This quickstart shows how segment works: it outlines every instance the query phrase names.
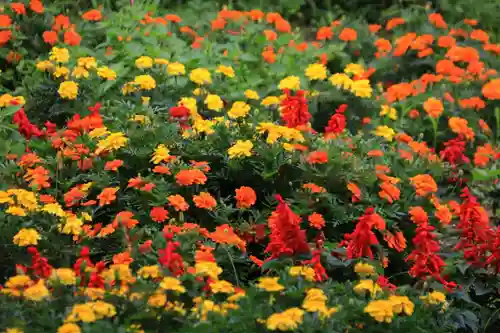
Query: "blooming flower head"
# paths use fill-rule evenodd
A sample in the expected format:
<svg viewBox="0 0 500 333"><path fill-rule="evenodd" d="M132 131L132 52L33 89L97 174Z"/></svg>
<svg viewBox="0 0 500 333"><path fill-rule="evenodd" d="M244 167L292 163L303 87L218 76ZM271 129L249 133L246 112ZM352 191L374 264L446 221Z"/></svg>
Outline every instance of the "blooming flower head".
<svg viewBox="0 0 500 333"><path fill-rule="evenodd" d="M305 74L309 79L310 80L322 80L326 79L327 75L327 71L326 67L322 64L321 64L315 63L317 64L310 64L307 68L305 72Z"/></svg>
<svg viewBox="0 0 500 333"><path fill-rule="evenodd" d="M412 184L415 188L417 196L425 196L431 193L436 193L438 188L437 189L437 185L431 175L425 174L421 174L410 178L411 185Z"/></svg>
<svg viewBox="0 0 500 333"><path fill-rule="evenodd" d="M354 270L357 274L362 275L366 275L368 276L377 274L376 273L375 268L371 265L367 263L360 262L356 264Z"/></svg>
<svg viewBox="0 0 500 333"><path fill-rule="evenodd" d="M395 132L393 129L385 125L381 126L377 126L376 130L374 132L375 135L378 136L382 137L387 141L392 141L396 133Z"/></svg>
<svg viewBox="0 0 500 333"><path fill-rule="evenodd" d="M290 331L296 330L303 320L304 311L299 308L291 308L281 312L272 314L266 321L266 325L267 329L271 330Z"/></svg>
<svg viewBox="0 0 500 333"><path fill-rule="evenodd" d="M357 31L351 28L345 28L340 32L339 37L339 39L345 42L357 40Z"/></svg>
<svg viewBox="0 0 500 333"><path fill-rule="evenodd" d="M253 143L249 140L237 140L237 142L231 147L228 150L229 157L230 159L242 157L248 157L252 155L251 151L253 147Z"/></svg>
<svg viewBox="0 0 500 333"><path fill-rule="evenodd" d="M280 291L285 289L286 288L277 281L279 281L279 277L261 277L258 282L257 287L264 290L269 292L273 292Z"/></svg>
<svg viewBox="0 0 500 333"><path fill-rule="evenodd" d="M77 83L73 81L65 81L60 84L58 91L59 94L62 98L67 99L73 100L77 98L78 94L78 83Z"/></svg>
<svg viewBox="0 0 500 333"><path fill-rule="evenodd" d="M35 229L31 228L23 228L15 235L13 239L13 243L19 246L24 246L37 245L39 239L40 241L41 237L37 231Z"/></svg>
<svg viewBox="0 0 500 333"><path fill-rule="evenodd" d="M233 68L231 66L219 65L216 70L216 73L221 73L230 78L231 78L235 77L235 73Z"/></svg>
<svg viewBox="0 0 500 333"><path fill-rule="evenodd" d="M196 68L190 72L189 77L191 81L199 85L210 84L212 83L212 81L210 73L207 68Z"/></svg>
<svg viewBox="0 0 500 333"><path fill-rule="evenodd" d="M135 77L133 82L134 84L139 86L141 89L146 90L148 91L153 89L156 88L156 82L151 76L146 74L147 75L140 75Z"/></svg>
<svg viewBox="0 0 500 333"><path fill-rule="evenodd" d="M257 92L253 90L247 89L244 93L246 98L250 99L257 100L260 98L258 93Z"/></svg>
<svg viewBox="0 0 500 333"><path fill-rule="evenodd" d="M60 63L66 63L69 61L70 55L68 49L64 48L53 47L50 52L49 60Z"/></svg>
<svg viewBox="0 0 500 333"><path fill-rule="evenodd" d="M256 203L256 194L254 190L250 187L244 186L241 187L235 190L236 193L235 198L237 201L237 207L240 208L249 208Z"/></svg>
<svg viewBox="0 0 500 333"><path fill-rule="evenodd" d="M222 100L218 95L212 94L208 94L206 98L205 99L204 103L207 105L208 109L215 111L220 111L224 106L224 104Z"/></svg>
<svg viewBox="0 0 500 333"><path fill-rule="evenodd" d="M441 101L435 98L431 97L424 102L423 107L424 109L430 117L434 118L438 118L442 113L444 109Z"/></svg>
<svg viewBox="0 0 500 333"><path fill-rule="evenodd" d="M137 68L141 69L145 69L150 68L153 66L153 60L151 57L147 56L141 56L135 60L135 64Z"/></svg>
<svg viewBox="0 0 500 333"><path fill-rule="evenodd" d="M189 207L189 206L185 200L181 195L172 195L167 198L169 202L169 205L173 207L176 211L186 211Z"/></svg>
<svg viewBox="0 0 500 333"><path fill-rule="evenodd" d="M185 67L182 63L176 62L170 62L167 66L167 71L168 75L173 76L185 75Z"/></svg>
<svg viewBox="0 0 500 333"><path fill-rule="evenodd" d="M241 101L238 101L234 102L231 108L228 113L229 118L236 118L245 117L250 111L250 106L246 103Z"/></svg>
<svg viewBox="0 0 500 333"><path fill-rule="evenodd" d="M278 86L279 89L282 90L288 89L293 90L299 90L300 88L300 78L297 76L289 76L281 80Z"/></svg>
<svg viewBox="0 0 500 333"><path fill-rule="evenodd" d="M194 201L196 207L209 210L213 210L213 209L217 204L216 200L207 192L202 192L198 195L193 196L193 203Z"/></svg>
<svg viewBox="0 0 500 333"><path fill-rule="evenodd" d="M376 300L372 301L364 308L364 312L367 313L377 321L380 322L384 322L391 323L393 319L394 315L393 308L393 302L386 300Z"/></svg>

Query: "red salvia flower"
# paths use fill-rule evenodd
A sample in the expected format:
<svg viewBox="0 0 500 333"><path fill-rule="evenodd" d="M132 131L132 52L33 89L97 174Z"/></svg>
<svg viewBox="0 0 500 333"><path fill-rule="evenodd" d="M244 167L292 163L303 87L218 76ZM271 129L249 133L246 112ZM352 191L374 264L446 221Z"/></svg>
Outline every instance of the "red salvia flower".
<svg viewBox="0 0 500 333"><path fill-rule="evenodd" d="M340 133L343 132L346 127L346 118L344 114L345 110L346 110L348 105L346 104L341 104L337 109L335 114L329 119L327 127L325 129L325 134L333 134L335 135Z"/></svg>
<svg viewBox="0 0 500 333"><path fill-rule="evenodd" d="M286 126L291 128L295 128L302 125L306 125L311 117L311 115L308 110L308 106L307 101L304 94L304 91L300 90L297 91L295 96L292 95L289 89L285 89L284 92L286 96L281 103L281 117Z"/></svg>
<svg viewBox="0 0 500 333"><path fill-rule="evenodd" d="M367 208L364 215L359 218L355 229L352 233L344 235L344 240L338 246L347 246L347 252L346 254L348 259L358 258L366 256L373 259L374 257L370 246L380 244L371 228L375 227L381 230L385 228L385 223L379 215L375 213L373 208Z"/></svg>
<svg viewBox="0 0 500 333"><path fill-rule="evenodd" d="M159 261L162 266L167 267L174 276L180 276L184 271L183 262L182 258L180 254L175 251L180 247L180 243L176 241L173 241L173 234L167 231L163 233L166 243L165 248L158 251L159 255Z"/></svg>
<svg viewBox="0 0 500 333"><path fill-rule="evenodd" d="M441 159L450 163L454 167L459 163L471 163L468 157L464 155L466 142L460 137L449 140L444 143L445 148L440 151L440 155Z"/></svg>

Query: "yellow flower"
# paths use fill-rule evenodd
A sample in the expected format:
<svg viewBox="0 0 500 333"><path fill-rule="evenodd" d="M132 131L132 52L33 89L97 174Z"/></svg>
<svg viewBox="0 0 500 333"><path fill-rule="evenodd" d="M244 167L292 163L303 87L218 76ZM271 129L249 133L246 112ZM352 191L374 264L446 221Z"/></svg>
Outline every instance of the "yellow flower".
<svg viewBox="0 0 500 333"><path fill-rule="evenodd" d="M372 88L371 88L369 80L356 80L355 82L354 80L350 89L356 96L364 98L368 98L372 96L372 92L373 92Z"/></svg>
<svg viewBox="0 0 500 333"><path fill-rule="evenodd" d="M128 138L124 136L125 135L121 132L114 132L109 135L109 136L105 138L100 140L97 145L96 154L99 154L104 151L109 151L116 150L123 147L127 144L128 140Z"/></svg>
<svg viewBox="0 0 500 333"><path fill-rule="evenodd" d="M162 65L167 65L169 64L169 60L168 59L160 58L155 58L154 61L155 64Z"/></svg>
<svg viewBox="0 0 500 333"><path fill-rule="evenodd" d="M302 323L303 319L304 311L298 308L290 308L280 313L276 313L271 315L266 321L266 325L267 329L272 330L278 330L282 331L295 330L299 327L297 326Z"/></svg>
<svg viewBox="0 0 500 333"><path fill-rule="evenodd" d="M286 288L277 281L279 281L279 277L260 277L257 286L261 289L263 289L269 292L271 292L280 291L285 289Z"/></svg>
<svg viewBox="0 0 500 333"><path fill-rule="evenodd" d="M89 69L94 69L97 67L97 63L95 58L93 57L81 57L77 59L77 64L79 67L83 67L88 70Z"/></svg>
<svg viewBox="0 0 500 333"><path fill-rule="evenodd" d="M191 81L199 85L208 84L212 83L210 72L205 68L197 68L193 70L190 73L189 77Z"/></svg>
<svg viewBox="0 0 500 333"><path fill-rule="evenodd" d="M116 315L116 309L114 305L101 301L98 301L90 303L91 308L94 312L96 315L97 319L100 319L106 317L110 318Z"/></svg>
<svg viewBox="0 0 500 333"><path fill-rule="evenodd" d="M216 280L218 281L213 281L210 285L211 290L214 294L218 293L222 293L229 294L234 293L234 289L233 285L229 282L224 280Z"/></svg>
<svg viewBox="0 0 500 333"><path fill-rule="evenodd" d="M18 206L10 206L5 212L8 214L12 215L17 216L23 217L27 215L24 209Z"/></svg>
<svg viewBox="0 0 500 333"><path fill-rule="evenodd" d="M424 301L425 304L430 305L436 305L446 303L446 295L443 293L438 291L434 291L424 296L421 296L420 299Z"/></svg>
<svg viewBox="0 0 500 333"><path fill-rule="evenodd" d="M300 89L300 78L297 76L289 76L281 80L278 86L280 90L287 89L296 90Z"/></svg>
<svg viewBox="0 0 500 333"><path fill-rule="evenodd" d="M9 189L8 192L10 194L15 194L16 196L17 202L24 208L29 210L30 211L37 210L38 206L36 197L34 193L23 189Z"/></svg>
<svg viewBox="0 0 500 333"><path fill-rule="evenodd" d="M178 62L170 62L167 67L167 71L168 75L175 76L181 75L185 74L185 66L182 64Z"/></svg>
<svg viewBox="0 0 500 333"><path fill-rule="evenodd" d="M53 215L60 217L64 217L65 215L65 213L63 209L60 204L56 203L50 203L48 204L47 204L42 207L41 211L46 212Z"/></svg>
<svg viewBox="0 0 500 333"><path fill-rule="evenodd" d="M230 118L234 118L245 117L250 111L250 106L246 103L241 101L238 101L234 102L231 108L228 113L228 114Z"/></svg>
<svg viewBox="0 0 500 333"><path fill-rule="evenodd" d="M184 304L178 301L173 301L175 302L167 302L165 309L167 311L172 311L176 312L180 315L184 316L186 314L186 310L184 308Z"/></svg>
<svg viewBox="0 0 500 333"><path fill-rule="evenodd" d="M44 61L38 61L36 64L36 68L40 71L44 72L46 71L51 70L55 67L54 66L50 61L46 60Z"/></svg>
<svg viewBox="0 0 500 333"><path fill-rule="evenodd" d="M22 228L13 238L13 243L19 246L25 246L36 245L38 244L38 240L42 239L41 238L39 234L35 229L31 228Z"/></svg>
<svg viewBox="0 0 500 333"><path fill-rule="evenodd" d="M0 191L0 204L6 204L4 203L10 204L14 204L14 200L12 199L11 194L5 191Z"/></svg>
<svg viewBox="0 0 500 333"><path fill-rule="evenodd" d="M181 105L189 109L190 113L190 116L194 118L194 119L202 117L198 114L197 107L197 102L195 98L189 97L182 97L180 101L178 103L179 107Z"/></svg>
<svg viewBox="0 0 500 333"><path fill-rule="evenodd" d="M60 84L58 91L59 95L64 99L68 99L73 100L77 98L78 92L78 83L77 83L73 81L65 81Z"/></svg>
<svg viewBox="0 0 500 333"><path fill-rule="evenodd" d="M116 80L117 76L116 72L106 66L102 66L97 69L97 73L100 78L107 80Z"/></svg>
<svg viewBox="0 0 500 333"><path fill-rule="evenodd" d="M393 303L393 312L397 314L399 314L403 312L407 315L410 316L413 314L414 310L414 305L407 296L401 296L391 295L388 300Z"/></svg>
<svg viewBox="0 0 500 333"><path fill-rule="evenodd" d="M74 322L81 321L87 323L93 322L97 320L97 317L95 313L92 308L92 303L87 303L85 304L75 304L72 309L72 310L66 319L67 322Z"/></svg>
<svg viewBox="0 0 500 333"><path fill-rule="evenodd" d="M389 115L387 116L392 120L397 120L397 110L394 108L387 105L383 105L379 114L381 116Z"/></svg>
<svg viewBox="0 0 500 333"><path fill-rule="evenodd" d="M25 275L17 275L9 278L5 284L5 287L11 289L18 289L23 288L29 285L33 282L29 276Z"/></svg>
<svg viewBox="0 0 500 333"><path fill-rule="evenodd" d="M158 164L162 162L167 161L170 159L171 155L169 153L169 149L163 144L159 144L156 148L150 161L154 164Z"/></svg>
<svg viewBox="0 0 500 333"><path fill-rule="evenodd" d="M315 64L310 64L306 69L305 74L309 79L310 80L322 80L326 79L327 75L327 71L326 67L322 64L317 63Z"/></svg>
<svg viewBox="0 0 500 333"><path fill-rule="evenodd" d="M135 60L135 64L137 68L141 69L145 69L150 68L153 66L153 60L151 57L147 56L141 56Z"/></svg>
<svg viewBox="0 0 500 333"><path fill-rule="evenodd" d="M354 84L351 78L347 75L343 73L337 73L330 76L329 80L332 85L338 88L342 88L346 90L352 88L350 87Z"/></svg>
<svg viewBox="0 0 500 333"><path fill-rule="evenodd" d="M153 307L161 307L165 306L166 302L167 299L165 294L159 293L158 293L151 295L148 299L148 304Z"/></svg>
<svg viewBox="0 0 500 333"><path fill-rule="evenodd" d="M199 134L204 133L208 135L215 133L214 129L212 128L215 124L215 122L210 120L198 119L196 119L193 125L194 130Z"/></svg>
<svg viewBox="0 0 500 333"><path fill-rule="evenodd" d="M71 74L74 77L78 79L82 78L88 78L89 76L89 72L83 67L78 66L74 68ZM60 68L59 68L55 71L57 72ZM56 73L54 73L54 76L56 76ZM66 76L65 74L64 76Z"/></svg>
<svg viewBox="0 0 500 333"><path fill-rule="evenodd" d="M148 116L144 115L140 115L136 114L138 115L134 115L128 120L133 121L139 124L149 124L150 122L150 120Z"/></svg>
<svg viewBox="0 0 500 333"><path fill-rule="evenodd" d="M135 82L128 82L123 85L121 90L123 95L127 95L131 93L135 92L138 90L136 86L135 87Z"/></svg>
<svg viewBox="0 0 500 333"><path fill-rule="evenodd" d="M50 294L49 291L45 285L44 280L40 279L36 284L24 290L23 295L26 299L34 301L40 301L45 298L49 297Z"/></svg>
<svg viewBox="0 0 500 333"><path fill-rule="evenodd" d="M149 105L151 98L152 97L149 97L141 96L142 105L147 106Z"/></svg>
<svg viewBox="0 0 500 333"><path fill-rule="evenodd" d="M382 137L389 142L392 141L394 136L395 136L395 131L391 128L387 126L383 125L385 126L377 126L375 131L374 132L375 135L378 136Z"/></svg>
<svg viewBox="0 0 500 333"><path fill-rule="evenodd" d="M156 81L149 75L139 75L134 78L134 84L139 86L140 88L144 90L149 90L147 91L154 89L156 86Z"/></svg>
<svg viewBox="0 0 500 333"><path fill-rule="evenodd" d="M7 328L5 331L5 333L24 333L24 331L22 329L18 328Z"/></svg>
<svg viewBox="0 0 500 333"><path fill-rule="evenodd" d="M262 100L261 104L265 106L278 105L280 104L280 100L278 97L274 96L267 96Z"/></svg>
<svg viewBox="0 0 500 333"><path fill-rule="evenodd" d="M150 278L154 279L159 277L162 275L160 269L161 268L157 265L152 265L150 266L144 266L139 269L137 273L140 276L145 279Z"/></svg>
<svg viewBox="0 0 500 333"><path fill-rule="evenodd" d="M111 132L108 131L106 127L99 127L101 128L96 128L89 132L88 135L89 137L93 139L93 138L102 137L107 135Z"/></svg>
<svg viewBox="0 0 500 333"><path fill-rule="evenodd" d="M294 267L290 267L289 272L290 275L296 277L300 276L304 277L307 281L314 281L315 276L315 272L313 268L306 266L292 266Z"/></svg>
<svg viewBox="0 0 500 333"><path fill-rule="evenodd" d="M216 111L220 111L223 107L224 105L222 100L218 95L210 94L205 98L205 99L204 103L207 105L208 109Z"/></svg>
<svg viewBox="0 0 500 333"><path fill-rule="evenodd" d="M59 230L61 233L68 234L79 235L82 229L83 223L83 221L75 215L73 214L68 214L65 220L64 224L59 225Z"/></svg>
<svg viewBox="0 0 500 333"><path fill-rule="evenodd" d="M160 288L167 290L176 291L180 293L184 293L186 290L185 288L179 280L173 277L164 277L160 284Z"/></svg>
<svg viewBox="0 0 500 333"><path fill-rule="evenodd" d="M68 79L69 73L69 69L66 67L62 66L58 66L57 68L56 66L54 73L53 71L53 75L55 78L59 78L61 77L65 79Z"/></svg>
<svg viewBox="0 0 500 333"><path fill-rule="evenodd" d="M222 273L222 269L215 262L203 261L201 262L196 262L195 267L196 275L208 276L212 278L213 279L217 279L218 276Z"/></svg>
<svg viewBox="0 0 500 333"><path fill-rule="evenodd" d="M63 284L66 285L74 285L76 282L76 275L74 271L72 269L68 268L60 268L58 269L54 269L50 278L51 281L58 281Z"/></svg>
<svg viewBox="0 0 500 333"><path fill-rule="evenodd" d="M350 63L344 68L344 72L347 74L362 75L364 72L365 71L363 66L359 64Z"/></svg>
<svg viewBox="0 0 500 333"><path fill-rule="evenodd" d="M50 56L49 59L56 62L63 63L67 63L69 60L70 55L68 49L64 48L53 47L50 52Z"/></svg>
<svg viewBox="0 0 500 333"><path fill-rule="evenodd" d="M221 73L228 77L233 78L235 77L235 73L233 68L231 66L219 65L216 70L216 73Z"/></svg>
<svg viewBox="0 0 500 333"><path fill-rule="evenodd" d="M245 97L247 97L249 99L258 100L260 98L257 92L253 90L247 89L244 93Z"/></svg>
<svg viewBox="0 0 500 333"><path fill-rule="evenodd" d="M377 293L383 292L380 286L372 280L360 280L360 282L353 288L356 293L361 294L366 292L370 292L371 297L375 297Z"/></svg>
<svg viewBox="0 0 500 333"><path fill-rule="evenodd" d="M233 146L228 149L229 158L231 159L237 157L248 157L252 155L251 151L253 147L252 141L248 140L237 140L237 141Z"/></svg>
<svg viewBox="0 0 500 333"><path fill-rule="evenodd" d="M386 300L373 300L364 308L364 312L367 313L377 321L380 322L384 322L391 323L394 315L393 310L393 302Z"/></svg>
<svg viewBox="0 0 500 333"><path fill-rule="evenodd" d="M364 263L360 262L356 264L354 270L357 274L371 276L369 275L373 275L376 273L375 268L371 265L367 263Z"/></svg>
<svg viewBox="0 0 500 333"><path fill-rule="evenodd" d="M81 333L79 326L73 323L67 323L65 324L64 324L58 328L57 333Z"/></svg>

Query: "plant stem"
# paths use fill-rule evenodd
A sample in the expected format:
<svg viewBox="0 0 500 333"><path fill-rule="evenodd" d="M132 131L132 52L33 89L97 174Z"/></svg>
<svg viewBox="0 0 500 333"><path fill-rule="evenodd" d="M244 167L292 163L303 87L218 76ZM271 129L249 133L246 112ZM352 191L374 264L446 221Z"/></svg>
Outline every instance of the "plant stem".
<svg viewBox="0 0 500 333"><path fill-rule="evenodd" d="M223 247L228 255L230 262L234 272L237 286L239 287L240 285L238 277L238 274L231 255L226 245L223 246Z"/></svg>

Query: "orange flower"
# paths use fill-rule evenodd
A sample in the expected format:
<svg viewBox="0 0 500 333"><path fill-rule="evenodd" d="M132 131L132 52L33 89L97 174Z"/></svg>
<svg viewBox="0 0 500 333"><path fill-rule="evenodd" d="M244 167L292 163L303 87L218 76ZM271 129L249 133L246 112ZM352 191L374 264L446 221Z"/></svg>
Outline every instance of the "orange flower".
<svg viewBox="0 0 500 333"><path fill-rule="evenodd" d="M196 207L209 210L212 210L217 204L216 200L207 192L200 192L199 196L198 194L193 196L193 200L195 204Z"/></svg>
<svg viewBox="0 0 500 333"><path fill-rule="evenodd" d="M211 30L214 31L225 29L224 28L226 24L228 22L222 18L219 17L211 21Z"/></svg>
<svg viewBox="0 0 500 333"><path fill-rule="evenodd" d="M396 17L398 18L393 18L388 21L386 25L386 30L391 30L396 27L398 26L406 23L404 19L400 17Z"/></svg>
<svg viewBox="0 0 500 333"><path fill-rule="evenodd" d="M42 2L39 0L31 0L30 3L30 9L34 12L40 14L41 14L44 12L44 8Z"/></svg>
<svg viewBox="0 0 500 333"><path fill-rule="evenodd" d="M420 114L417 109L413 109L409 111L408 115L411 119L415 119L419 117L420 115Z"/></svg>
<svg viewBox="0 0 500 333"><path fill-rule="evenodd" d="M457 202L452 200L448 202L448 206L449 206L453 214L457 216L460 215L461 207L460 209L460 204Z"/></svg>
<svg viewBox="0 0 500 333"><path fill-rule="evenodd" d="M52 30L59 31L62 29L66 29L70 27L71 23L70 22L69 17L68 17L61 14L57 16L56 16L54 20L55 21L53 26L52 29Z"/></svg>
<svg viewBox="0 0 500 333"><path fill-rule="evenodd" d="M11 19L8 15L4 14L0 14L0 27L5 28L10 27L11 23L12 23Z"/></svg>
<svg viewBox="0 0 500 333"><path fill-rule="evenodd" d="M417 57L420 58L426 57L433 54L434 52L432 48L427 48L422 50L417 53Z"/></svg>
<svg viewBox="0 0 500 333"><path fill-rule="evenodd" d="M381 191L379 191L379 197L383 199L385 199L391 204L395 201L400 199L400 190L395 186L389 182L382 182L384 183L380 184Z"/></svg>
<svg viewBox="0 0 500 333"><path fill-rule="evenodd" d="M322 215L318 213L312 213L308 218L309 225L314 228L319 230L323 228L325 225L325 221Z"/></svg>
<svg viewBox="0 0 500 333"><path fill-rule="evenodd" d="M45 204L51 203L55 203L56 201L54 197L50 195L42 194L39 197L40 202L44 203Z"/></svg>
<svg viewBox="0 0 500 333"><path fill-rule="evenodd" d="M239 248L243 251L245 251L246 244L234 231L232 227L226 224L216 227L215 231L209 234L208 237L217 243L237 246Z"/></svg>
<svg viewBox="0 0 500 333"><path fill-rule="evenodd" d="M339 39L345 42L357 40L357 31L351 28L344 28L339 35Z"/></svg>
<svg viewBox="0 0 500 333"><path fill-rule="evenodd" d="M58 42L58 37L57 32L53 31L45 31L42 36L44 41L45 42L51 45L53 45Z"/></svg>
<svg viewBox="0 0 500 333"><path fill-rule="evenodd" d="M115 232L117 230L112 226L112 222L101 229L100 230L98 234L98 237L102 238L107 236Z"/></svg>
<svg viewBox="0 0 500 333"><path fill-rule="evenodd" d="M264 34L266 38L266 40L271 41L273 41L277 39L277 33L272 30L264 30Z"/></svg>
<svg viewBox="0 0 500 333"><path fill-rule="evenodd" d="M471 26L476 26L478 23L478 21L474 19L465 19L463 20L464 24Z"/></svg>
<svg viewBox="0 0 500 333"><path fill-rule="evenodd" d="M120 224L129 229L131 229L135 227L139 222L138 220L134 219L133 218L134 214L131 212L127 211L123 211L119 213L118 213L112 223L113 228L117 228Z"/></svg>
<svg viewBox="0 0 500 333"><path fill-rule="evenodd" d="M330 26L326 26L324 27L320 27L317 32L316 37L316 38L318 41L322 40L331 39L333 36L333 32Z"/></svg>
<svg viewBox="0 0 500 333"><path fill-rule="evenodd" d="M399 149L398 152L401 159L411 162L413 161L413 154L407 150Z"/></svg>
<svg viewBox="0 0 500 333"><path fill-rule="evenodd" d="M168 195L169 206L171 206L177 211L186 211L189 209L189 205L181 195L170 195L169 197Z"/></svg>
<svg viewBox="0 0 500 333"><path fill-rule="evenodd" d="M153 221L160 223L165 221L168 217L168 211L162 207L153 207L150 212L150 215Z"/></svg>
<svg viewBox="0 0 500 333"><path fill-rule="evenodd" d="M10 30L4 30L0 31L0 46L2 46L7 43L10 39L12 34Z"/></svg>
<svg viewBox="0 0 500 333"><path fill-rule="evenodd" d="M495 100L500 99L500 78L496 79L494 79L485 84L482 89L482 93L484 97L491 100Z"/></svg>
<svg viewBox="0 0 500 333"><path fill-rule="evenodd" d="M438 188L437 189L437 185L431 175L425 174L420 174L409 179L411 184L415 187L416 193L417 196L422 197L420 196L425 196L431 193L436 193Z"/></svg>
<svg viewBox="0 0 500 333"><path fill-rule="evenodd" d="M467 140L473 140L474 138L474 131L470 128L468 126L468 121L465 119L457 117L452 117L448 120L448 124L450 128L454 133L463 135Z"/></svg>
<svg viewBox="0 0 500 333"><path fill-rule="evenodd" d="M271 64L275 63L276 59L276 55L273 48L271 46L267 46L261 54L265 62Z"/></svg>
<svg viewBox="0 0 500 333"><path fill-rule="evenodd" d="M102 19L102 15L100 11L96 9L95 9L85 12L82 16L82 18L87 21L99 21Z"/></svg>
<svg viewBox="0 0 500 333"><path fill-rule="evenodd" d="M326 191L327 190L323 187L317 185L313 183L307 183L302 185L302 188L307 189L313 193L325 193Z"/></svg>
<svg viewBox="0 0 500 333"><path fill-rule="evenodd" d="M115 264L119 264L128 265L135 261L134 260L133 257L132 259L129 252L120 252L122 253L115 254L112 259L114 265Z"/></svg>
<svg viewBox="0 0 500 333"><path fill-rule="evenodd" d="M382 27L381 25L377 24L370 24L368 27L370 32L373 33L377 33Z"/></svg>
<svg viewBox="0 0 500 333"><path fill-rule="evenodd" d="M157 165L159 166L156 166L151 170L155 173L171 175L171 172L169 167L161 165Z"/></svg>
<svg viewBox="0 0 500 333"><path fill-rule="evenodd" d="M144 180L139 176L139 177L132 178L128 180L128 184L127 188L132 188L139 189L147 182Z"/></svg>
<svg viewBox="0 0 500 333"><path fill-rule="evenodd" d="M392 50L392 46L390 41L386 39L382 38L378 38L374 43L374 45L377 49L379 51L375 54L377 58L379 58L386 55Z"/></svg>
<svg viewBox="0 0 500 333"><path fill-rule="evenodd" d="M16 164L22 168L31 167L32 167L38 163L42 163L42 159L35 153L27 153L22 155L20 161Z"/></svg>
<svg viewBox="0 0 500 333"><path fill-rule="evenodd" d="M380 157L384 156L384 152L378 149L374 150L372 150L367 153L368 156L371 157Z"/></svg>
<svg viewBox="0 0 500 333"><path fill-rule="evenodd" d="M29 186L39 190L42 188L48 188L50 187L50 183L48 182L49 178L49 171L43 167L39 166L34 169L28 169L24 177L25 180L29 182Z"/></svg>
<svg viewBox="0 0 500 333"><path fill-rule="evenodd" d="M433 97L430 97L424 102L423 107L429 116L433 118L437 118L442 114L444 109L443 105L441 101Z"/></svg>
<svg viewBox="0 0 500 333"><path fill-rule="evenodd" d="M361 191L357 185L351 182L347 184L347 188L352 194L351 198L351 202L355 203L361 200Z"/></svg>
<svg viewBox="0 0 500 333"><path fill-rule="evenodd" d="M276 30L277 30L282 33L290 33L291 31L291 26L289 22L283 19L278 19L280 20L276 20L274 23Z"/></svg>
<svg viewBox="0 0 500 333"><path fill-rule="evenodd" d="M397 57L404 55L410 47L416 38L417 37L416 33L411 32L413 33L408 33L398 38L395 43L396 46L394 50L393 55Z"/></svg>
<svg viewBox="0 0 500 333"><path fill-rule="evenodd" d="M115 188L106 188L102 190L102 191L97 197L99 200L99 206L103 207L102 206L110 204L116 199L116 192L120 189L117 187L113 187Z"/></svg>
<svg viewBox="0 0 500 333"><path fill-rule="evenodd" d="M479 41L483 43L487 43L489 40L489 35L484 31L480 29L476 29L471 32L470 37L472 39Z"/></svg>
<svg viewBox="0 0 500 333"><path fill-rule="evenodd" d="M439 47L444 48L448 48L452 47L456 45L456 39L451 36L440 36L437 43Z"/></svg>
<svg viewBox="0 0 500 333"><path fill-rule="evenodd" d="M423 224L428 222L428 216L424 209L419 206L415 206L417 207L411 207L409 211L410 217L410 218L414 223L418 225Z"/></svg>
<svg viewBox="0 0 500 333"><path fill-rule="evenodd" d="M452 215L449 209L446 205L438 205L437 209L435 213L435 217L442 223L444 224L448 224L450 223L452 219Z"/></svg>
<svg viewBox="0 0 500 333"><path fill-rule="evenodd" d="M494 157L496 153L492 146L489 143L482 146L478 146L476 151L474 155L474 164L479 167L484 167L489 163L490 159Z"/></svg>
<svg viewBox="0 0 500 333"><path fill-rule="evenodd" d="M433 13L428 16L429 22L438 28L445 29L447 28L447 25L442 16L443 15L441 15L437 13Z"/></svg>
<svg viewBox="0 0 500 333"><path fill-rule="evenodd" d="M261 10L253 9L254 10L250 10L247 14L253 21L258 21L264 18L265 16L265 15Z"/></svg>
<svg viewBox="0 0 500 333"><path fill-rule="evenodd" d="M406 239L401 231L397 231L394 235L390 232L386 231L384 235L384 239L387 243L389 247L394 249L399 252L402 252L406 247Z"/></svg>
<svg viewBox="0 0 500 333"><path fill-rule="evenodd" d="M460 107L464 109L473 109L478 110L482 109L486 107L486 103L479 97L475 96L468 98L460 99L459 102Z"/></svg>
<svg viewBox="0 0 500 333"><path fill-rule="evenodd" d="M445 57L449 59L454 62L461 62L459 61L468 62L476 62L480 60L480 56L478 50L472 47L471 47L454 46L449 49L445 55Z"/></svg>
<svg viewBox="0 0 500 333"><path fill-rule="evenodd" d="M73 46L80 45L81 40L81 36L75 31L71 30L69 30L64 33L64 43L69 44L67 45Z"/></svg>
<svg viewBox="0 0 500 333"><path fill-rule="evenodd" d="M24 4L22 3L11 3L10 5L12 10L17 14L20 15L24 15L26 14L26 10Z"/></svg>
<svg viewBox="0 0 500 333"><path fill-rule="evenodd" d="M482 131L486 134L491 134L491 130L489 126L483 119L479 119L479 125Z"/></svg>
<svg viewBox="0 0 500 333"><path fill-rule="evenodd" d="M184 186L187 186L195 184L203 184L207 181L207 177L206 176L201 170L197 169L190 169L188 170L182 170L177 173L175 177L176 179L177 184Z"/></svg>
<svg viewBox="0 0 500 333"><path fill-rule="evenodd" d="M256 193L251 187L243 186L238 189L235 190L236 193L235 198L237 201L237 207L240 208L249 208L256 203Z"/></svg>
<svg viewBox="0 0 500 333"><path fill-rule="evenodd" d="M109 171L117 171L119 167L123 166L123 161L121 160L114 160L106 162L104 169L104 170Z"/></svg>
<svg viewBox="0 0 500 333"><path fill-rule="evenodd" d="M182 21L182 20L178 15L174 14L167 14L166 16L165 14L165 19L170 22L177 23L183 22Z"/></svg>
<svg viewBox="0 0 500 333"><path fill-rule="evenodd" d="M413 86L409 83L404 83L404 82L399 84L395 84L389 87L384 95L384 96L390 104L391 103L397 101L401 101L405 99L413 93Z"/></svg>
<svg viewBox="0 0 500 333"><path fill-rule="evenodd" d="M326 152L320 151L315 151L310 153L309 153L306 159L309 164L324 164L328 162L328 155Z"/></svg>

